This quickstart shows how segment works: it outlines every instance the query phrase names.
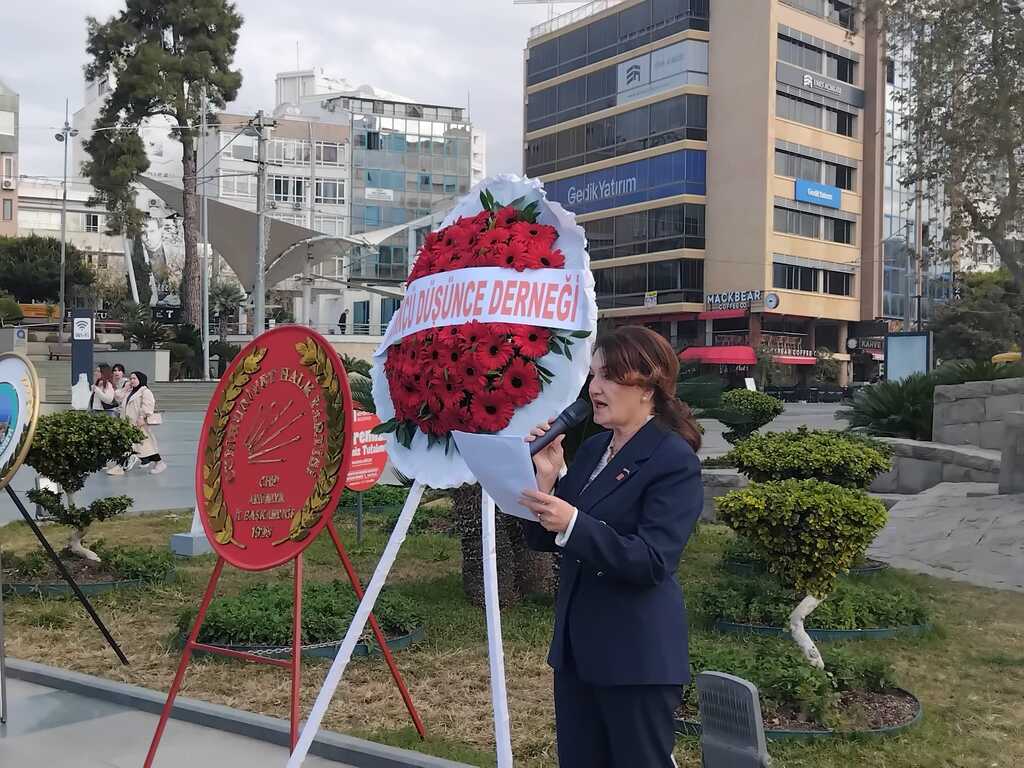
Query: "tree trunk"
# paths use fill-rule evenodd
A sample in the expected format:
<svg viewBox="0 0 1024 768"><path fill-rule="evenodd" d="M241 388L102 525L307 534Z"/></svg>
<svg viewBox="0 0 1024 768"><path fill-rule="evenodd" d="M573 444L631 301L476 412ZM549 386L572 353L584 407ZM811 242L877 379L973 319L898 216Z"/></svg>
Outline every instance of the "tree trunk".
<svg viewBox="0 0 1024 768"><path fill-rule="evenodd" d="M518 604L529 594L552 593L555 583L554 558L550 553L536 553L528 549L518 519L499 513L496 519L496 550L499 600L503 608ZM461 541L463 589L466 597L472 604L482 607L485 603L483 580L483 564L481 540L481 491L478 484L461 486L453 491L452 496L457 530Z"/></svg>
<svg viewBox="0 0 1024 768"><path fill-rule="evenodd" d="M85 528L72 527L67 544L68 551L77 556L95 562L100 562L100 557L93 551L85 547L82 543L85 533ZM65 492L69 509L74 505L73 493Z"/></svg>
<svg viewBox="0 0 1024 768"><path fill-rule="evenodd" d="M805 630L804 623L805 619L819 606L822 600L808 594L793 611L790 616L789 627L791 635L805 657L812 666L819 669L824 669L823 659L814 642Z"/></svg>
<svg viewBox="0 0 1024 768"><path fill-rule="evenodd" d="M198 221L197 198L196 160L194 152L194 143L188 128L183 128L181 140L183 152L183 228L185 252L181 284L181 292L182 322L192 325L197 328L202 329L201 275L199 267L197 241L198 237L197 226Z"/></svg>

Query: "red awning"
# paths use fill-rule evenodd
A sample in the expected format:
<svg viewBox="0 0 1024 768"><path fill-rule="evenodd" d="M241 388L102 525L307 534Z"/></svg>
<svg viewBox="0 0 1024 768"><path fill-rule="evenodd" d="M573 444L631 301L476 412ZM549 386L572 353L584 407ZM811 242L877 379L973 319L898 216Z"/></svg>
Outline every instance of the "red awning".
<svg viewBox="0 0 1024 768"><path fill-rule="evenodd" d="M679 356L682 361L695 361L708 364L751 365L756 365L756 356L752 347L748 346L714 346L710 347L690 347L682 351Z"/></svg>
<svg viewBox="0 0 1024 768"><path fill-rule="evenodd" d="M725 309L721 310L715 310L700 312L697 317L701 320L739 318L746 317L748 310L742 309Z"/></svg>
<svg viewBox="0 0 1024 768"><path fill-rule="evenodd" d="M773 361L780 364L791 365L814 365L816 362L816 357L782 355L773 355Z"/></svg>

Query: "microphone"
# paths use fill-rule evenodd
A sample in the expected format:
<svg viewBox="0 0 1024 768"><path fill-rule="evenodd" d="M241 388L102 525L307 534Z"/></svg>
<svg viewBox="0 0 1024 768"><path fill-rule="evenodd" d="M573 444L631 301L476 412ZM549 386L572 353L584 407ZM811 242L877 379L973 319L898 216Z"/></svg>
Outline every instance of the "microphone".
<svg viewBox="0 0 1024 768"><path fill-rule="evenodd" d="M549 430L529 444L529 450L531 457L542 450L561 435L584 422L592 414L592 405L584 399L580 398L569 406L554 419Z"/></svg>

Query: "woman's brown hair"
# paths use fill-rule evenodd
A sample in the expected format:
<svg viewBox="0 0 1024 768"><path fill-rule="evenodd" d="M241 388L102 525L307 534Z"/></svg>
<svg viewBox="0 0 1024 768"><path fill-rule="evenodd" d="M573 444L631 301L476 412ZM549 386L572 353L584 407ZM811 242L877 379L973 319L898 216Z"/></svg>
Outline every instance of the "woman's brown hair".
<svg viewBox="0 0 1024 768"><path fill-rule="evenodd" d="M96 366L100 373L98 381L93 383L113 386L112 381L112 370L110 365L105 363L101 363Z"/></svg>
<svg viewBox="0 0 1024 768"><path fill-rule="evenodd" d="M679 400L676 394L676 386L679 368L679 361L670 344L660 335L642 326L622 326L599 338L596 346L603 352L606 377L619 384L652 389L654 400L654 416L665 426L681 435L696 452L701 447L701 433L697 421L688 405Z"/></svg>

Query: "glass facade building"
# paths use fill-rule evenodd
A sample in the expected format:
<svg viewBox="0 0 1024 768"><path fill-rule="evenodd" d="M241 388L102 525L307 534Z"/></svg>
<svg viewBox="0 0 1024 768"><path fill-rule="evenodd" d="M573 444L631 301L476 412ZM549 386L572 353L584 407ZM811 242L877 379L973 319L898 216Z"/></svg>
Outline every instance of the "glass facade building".
<svg viewBox="0 0 1024 768"><path fill-rule="evenodd" d="M664 305L667 311L682 305L702 304L704 297L705 206L707 177L710 0L645 0L624 3L557 34L535 36L527 49L525 71L526 84L524 166L527 176L544 178L547 196L577 214L588 238L600 309L617 310Z"/></svg>

